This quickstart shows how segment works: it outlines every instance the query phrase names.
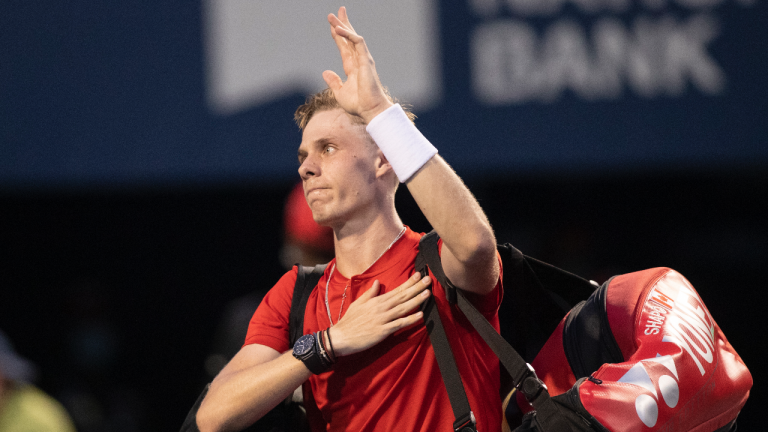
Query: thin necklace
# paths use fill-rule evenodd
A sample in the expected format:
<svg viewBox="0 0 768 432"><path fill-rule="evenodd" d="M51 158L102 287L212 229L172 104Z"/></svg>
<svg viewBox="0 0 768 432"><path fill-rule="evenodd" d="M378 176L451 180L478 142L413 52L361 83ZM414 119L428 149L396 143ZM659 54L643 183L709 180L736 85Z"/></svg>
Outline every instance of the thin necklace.
<svg viewBox="0 0 768 432"><path fill-rule="evenodd" d="M326 283L325 292L325 302L326 308L331 326L335 325L332 320L329 304L328 292L329 290L329 284L335 269L335 261L334 263ZM365 273L368 270L393 246L395 242L401 238L405 231L405 226L403 226L401 230L397 236L389 245L361 274ZM346 284L344 290L341 304L337 320L337 324L340 319L346 297L347 289L350 284Z"/></svg>

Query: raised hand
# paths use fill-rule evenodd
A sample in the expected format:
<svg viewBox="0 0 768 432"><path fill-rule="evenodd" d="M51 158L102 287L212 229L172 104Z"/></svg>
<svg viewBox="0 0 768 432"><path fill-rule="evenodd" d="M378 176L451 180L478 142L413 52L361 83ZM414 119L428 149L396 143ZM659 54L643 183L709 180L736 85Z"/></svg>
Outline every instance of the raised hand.
<svg viewBox="0 0 768 432"><path fill-rule="evenodd" d="M379 296L380 284L378 280L352 304L339 322L330 329L332 342L337 355L348 355L365 350L377 344L396 331L414 324L423 319L423 312L414 310L429 297L431 292L427 288L432 280L428 277L420 278L420 274L416 273L393 291Z"/></svg>
<svg viewBox="0 0 768 432"><path fill-rule="evenodd" d="M338 16L331 14L327 15L331 28L331 34L339 50L347 80L343 81L335 72L329 70L323 71L323 77L326 83L333 92L336 99L344 110L351 114L361 116L368 124L376 115L393 105L386 95L378 77L373 59L362 36L356 33L349 21L345 7L341 7L338 12Z"/></svg>

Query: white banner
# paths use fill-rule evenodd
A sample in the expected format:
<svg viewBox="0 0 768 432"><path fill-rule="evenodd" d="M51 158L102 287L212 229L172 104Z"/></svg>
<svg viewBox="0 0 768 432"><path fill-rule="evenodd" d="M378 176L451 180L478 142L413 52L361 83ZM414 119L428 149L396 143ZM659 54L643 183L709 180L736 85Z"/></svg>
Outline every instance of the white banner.
<svg viewBox="0 0 768 432"><path fill-rule="evenodd" d="M211 109L220 114L231 114L294 93L309 94L326 88L321 73L330 68L344 78L338 51L330 35L330 27L326 19L328 13L338 13L339 2L324 0L303 1L287 0L205 0L204 5L204 30L207 76L207 96ZM392 0L384 2L358 1L345 2L352 25L364 38L375 59L382 82L396 97L420 110L428 109L440 100L442 87L436 0Z"/></svg>

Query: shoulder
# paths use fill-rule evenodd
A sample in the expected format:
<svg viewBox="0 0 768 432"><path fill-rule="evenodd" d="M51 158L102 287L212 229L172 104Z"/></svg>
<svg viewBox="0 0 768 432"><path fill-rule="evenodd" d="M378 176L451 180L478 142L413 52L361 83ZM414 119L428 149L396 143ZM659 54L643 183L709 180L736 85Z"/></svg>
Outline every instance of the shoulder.
<svg viewBox="0 0 768 432"><path fill-rule="evenodd" d="M291 269L284 274L278 281L273 288L290 287L294 286L298 276L298 266L294 265Z"/></svg>
<svg viewBox="0 0 768 432"><path fill-rule="evenodd" d="M261 304L268 303L283 303L287 302L289 305L292 298L294 289L298 276L298 267L294 265L291 270L287 271L267 293L261 303Z"/></svg>
<svg viewBox="0 0 768 432"><path fill-rule="evenodd" d="M245 339L245 345L257 344L266 345L279 352L286 351L288 342L289 320L294 288L297 278L297 269L295 265L291 270L285 273L269 291L252 314Z"/></svg>

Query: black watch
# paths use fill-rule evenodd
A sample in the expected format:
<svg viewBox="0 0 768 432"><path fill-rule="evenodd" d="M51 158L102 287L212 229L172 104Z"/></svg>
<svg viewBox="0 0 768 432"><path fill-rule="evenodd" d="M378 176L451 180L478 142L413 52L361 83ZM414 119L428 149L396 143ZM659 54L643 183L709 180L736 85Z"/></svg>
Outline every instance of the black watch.
<svg viewBox="0 0 768 432"><path fill-rule="evenodd" d="M330 368L331 364L323 359L320 353L320 349L315 334L307 334L299 338L296 342L293 348L293 356L302 361L309 370L314 374L319 374L325 372Z"/></svg>

